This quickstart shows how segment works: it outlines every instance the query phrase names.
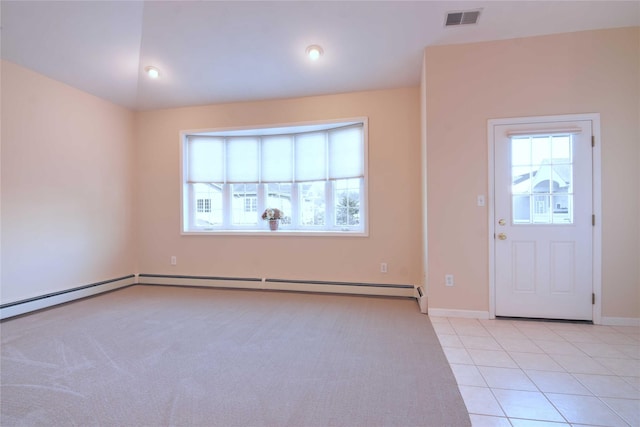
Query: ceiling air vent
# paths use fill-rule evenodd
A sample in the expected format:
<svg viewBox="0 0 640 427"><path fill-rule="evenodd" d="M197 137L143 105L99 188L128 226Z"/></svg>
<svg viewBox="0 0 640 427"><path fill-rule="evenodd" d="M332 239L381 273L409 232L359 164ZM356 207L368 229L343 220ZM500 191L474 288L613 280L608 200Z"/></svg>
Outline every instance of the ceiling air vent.
<svg viewBox="0 0 640 427"><path fill-rule="evenodd" d="M470 24L476 24L480 14L480 10L471 10L473 11L453 12L449 12L446 17L446 21L445 26L465 25Z"/></svg>

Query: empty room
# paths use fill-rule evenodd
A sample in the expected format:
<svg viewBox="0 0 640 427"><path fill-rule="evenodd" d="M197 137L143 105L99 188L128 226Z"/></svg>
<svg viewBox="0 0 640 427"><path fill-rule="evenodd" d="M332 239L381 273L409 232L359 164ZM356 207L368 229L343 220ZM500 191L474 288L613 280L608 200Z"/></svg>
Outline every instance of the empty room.
<svg viewBox="0 0 640 427"><path fill-rule="evenodd" d="M640 426L640 1L1 1L0 119L0 426L74 425L91 426Z"/></svg>

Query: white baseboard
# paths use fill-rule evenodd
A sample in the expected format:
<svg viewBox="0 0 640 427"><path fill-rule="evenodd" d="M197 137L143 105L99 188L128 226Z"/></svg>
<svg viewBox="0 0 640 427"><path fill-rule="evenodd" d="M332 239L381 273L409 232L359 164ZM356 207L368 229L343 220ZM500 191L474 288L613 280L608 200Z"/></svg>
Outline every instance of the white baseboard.
<svg viewBox="0 0 640 427"><path fill-rule="evenodd" d="M222 288L272 290L321 293L335 293L380 296L415 297L413 286L395 285L321 282L316 283L303 281L271 281L267 279L248 279L244 280L240 278L213 278L192 276L181 276L140 274L137 281L141 284L158 285L187 286Z"/></svg>
<svg viewBox="0 0 640 427"><path fill-rule="evenodd" d="M487 311L461 310L457 309L448 309L432 308L428 308L428 315L435 317L454 317L461 318L484 319L489 319L489 312Z"/></svg>
<svg viewBox="0 0 640 427"><path fill-rule="evenodd" d="M129 286L136 283L136 275L132 275L120 278L105 281L83 286L71 289L11 303L3 304L0 307L0 320L5 319L38 310L46 308L102 293Z"/></svg>
<svg viewBox="0 0 640 427"><path fill-rule="evenodd" d="M640 318L636 318L614 317L606 317L602 316L600 324L602 325L613 326L633 326L640 327Z"/></svg>

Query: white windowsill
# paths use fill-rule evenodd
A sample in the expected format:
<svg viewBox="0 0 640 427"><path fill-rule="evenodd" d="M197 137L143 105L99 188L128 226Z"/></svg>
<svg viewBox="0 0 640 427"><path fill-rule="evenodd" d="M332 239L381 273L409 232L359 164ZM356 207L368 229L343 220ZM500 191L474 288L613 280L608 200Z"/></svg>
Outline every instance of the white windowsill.
<svg viewBox="0 0 640 427"><path fill-rule="evenodd" d="M181 231L181 235L217 236L299 236L303 237L307 236L320 237L368 237L368 231L324 231L302 230L286 230L280 229L276 231L264 230L265 231L250 230L214 230L192 231Z"/></svg>

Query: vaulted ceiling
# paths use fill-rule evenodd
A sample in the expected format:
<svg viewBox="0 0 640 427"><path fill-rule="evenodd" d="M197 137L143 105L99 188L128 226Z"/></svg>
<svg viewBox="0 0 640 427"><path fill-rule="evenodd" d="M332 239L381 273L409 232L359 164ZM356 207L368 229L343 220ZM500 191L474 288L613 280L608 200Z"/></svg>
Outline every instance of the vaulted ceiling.
<svg viewBox="0 0 640 427"><path fill-rule="evenodd" d="M131 109L143 110L225 102L306 96L419 85L423 49L428 46L493 40L586 30L640 25L640 2L636 1L246 1L3 1L1 5L1 36L2 58ZM444 27L446 12L481 9L478 24L465 26ZM325 54L313 63L304 55L306 46L320 44ZM142 70L149 65L160 68L161 76L155 80L149 80Z"/></svg>

